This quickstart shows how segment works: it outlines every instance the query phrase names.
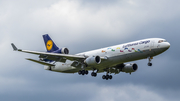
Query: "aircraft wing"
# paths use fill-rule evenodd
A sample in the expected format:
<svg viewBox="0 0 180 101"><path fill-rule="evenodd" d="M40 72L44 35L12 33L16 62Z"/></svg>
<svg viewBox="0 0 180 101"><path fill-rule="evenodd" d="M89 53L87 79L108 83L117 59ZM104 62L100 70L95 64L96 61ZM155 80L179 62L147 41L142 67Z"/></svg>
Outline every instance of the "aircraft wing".
<svg viewBox="0 0 180 101"><path fill-rule="evenodd" d="M81 60L86 58L87 57L77 55L73 55L63 54L52 53L44 52L40 52L34 51L24 50L18 49L13 43L11 44L14 50L14 51L18 51L22 52L27 53L38 55L45 57L47 58L45 59L49 59L55 61L62 59L66 59L74 61L72 60Z"/></svg>

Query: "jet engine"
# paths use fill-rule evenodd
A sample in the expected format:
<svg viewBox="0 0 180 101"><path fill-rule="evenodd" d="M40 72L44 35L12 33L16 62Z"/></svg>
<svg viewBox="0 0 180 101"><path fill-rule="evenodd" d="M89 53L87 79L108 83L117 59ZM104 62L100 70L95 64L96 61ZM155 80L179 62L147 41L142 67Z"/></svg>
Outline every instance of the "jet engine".
<svg viewBox="0 0 180 101"><path fill-rule="evenodd" d="M120 64L115 67L115 68L120 69L120 71L128 73L134 72L138 69L138 65L134 63L130 63L132 64Z"/></svg>
<svg viewBox="0 0 180 101"><path fill-rule="evenodd" d="M132 64L124 64L124 68L123 66L122 71L123 72L129 73L134 72L138 69L138 65L134 63Z"/></svg>
<svg viewBox="0 0 180 101"><path fill-rule="evenodd" d="M101 60L100 56L91 56L93 57L89 57L85 60L84 61L85 64L90 65L94 65L102 63L101 62Z"/></svg>
<svg viewBox="0 0 180 101"><path fill-rule="evenodd" d="M44 66L44 69L47 70L51 70L51 66Z"/></svg>
<svg viewBox="0 0 180 101"><path fill-rule="evenodd" d="M68 48L61 48L55 51L52 52L54 53L58 53L65 54L69 54L69 52Z"/></svg>
<svg viewBox="0 0 180 101"><path fill-rule="evenodd" d="M62 48L60 49L62 54L69 54L69 52L68 48Z"/></svg>

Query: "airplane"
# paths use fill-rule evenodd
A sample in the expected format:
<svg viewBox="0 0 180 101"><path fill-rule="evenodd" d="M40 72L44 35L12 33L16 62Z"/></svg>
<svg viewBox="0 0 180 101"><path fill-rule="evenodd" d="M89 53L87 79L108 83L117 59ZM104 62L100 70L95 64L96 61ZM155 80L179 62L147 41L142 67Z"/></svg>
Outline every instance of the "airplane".
<svg viewBox="0 0 180 101"><path fill-rule="evenodd" d="M145 39L127 43L117 45L103 48L95 50L84 52L73 55L69 55L69 49L64 47L65 48L61 48L57 47L53 40L52 40L48 34L44 34L43 37L45 45L47 52L41 52L18 49L12 42L11 44L13 48L14 51L16 51L39 55L39 60L38 60L27 58L26 59L33 62L44 65L44 69L47 70L56 72L67 73L77 73L80 75L87 75L91 69L92 73L91 74L92 77L96 77L98 72L99 73L106 72L106 75L102 75L102 79L108 80L113 78L111 74L118 74L121 72L129 73L130 74L133 72L137 71L138 67L139 66L135 63L130 63L126 64L126 62L136 61L137 60L144 59L148 59L148 66L152 66L152 62L150 61L154 58L153 57L158 55L164 52L169 49L170 45L171 44L164 39L160 38L153 38Z"/></svg>

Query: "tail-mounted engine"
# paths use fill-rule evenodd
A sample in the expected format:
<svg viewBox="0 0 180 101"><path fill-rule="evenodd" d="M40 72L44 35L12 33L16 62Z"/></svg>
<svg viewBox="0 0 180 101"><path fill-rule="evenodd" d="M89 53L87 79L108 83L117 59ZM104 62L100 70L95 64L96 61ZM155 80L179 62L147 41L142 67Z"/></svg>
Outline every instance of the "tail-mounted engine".
<svg viewBox="0 0 180 101"><path fill-rule="evenodd" d="M54 56L42 55L39 56L39 57L41 61L50 62L55 61L54 58ZM57 50L52 52L52 53L65 54L69 54L69 52L68 48L61 48ZM65 59L58 59L57 61L61 62L65 62L67 60Z"/></svg>
<svg viewBox="0 0 180 101"><path fill-rule="evenodd" d="M68 48L62 48L60 49L62 54L69 54L69 52Z"/></svg>
<svg viewBox="0 0 180 101"><path fill-rule="evenodd" d="M69 54L69 52L68 48L61 48L55 51L52 52L54 53L67 54Z"/></svg>
<svg viewBox="0 0 180 101"><path fill-rule="evenodd" d="M85 64L90 65L96 65L101 63L101 59L100 56L91 56L93 57L89 57L85 60L84 61Z"/></svg>

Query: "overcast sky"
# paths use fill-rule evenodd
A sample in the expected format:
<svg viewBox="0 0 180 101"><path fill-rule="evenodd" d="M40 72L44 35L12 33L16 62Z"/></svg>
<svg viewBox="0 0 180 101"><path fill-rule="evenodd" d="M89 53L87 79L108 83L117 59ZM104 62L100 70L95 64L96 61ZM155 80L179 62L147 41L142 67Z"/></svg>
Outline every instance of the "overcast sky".
<svg viewBox="0 0 180 101"><path fill-rule="evenodd" d="M180 101L180 63L179 54L180 50L179 46L180 40L180 1L178 0L107 0L0 0L0 49L1 47L0 58L1 63L0 70L0 99L3 101L35 101L39 100L46 101L118 101ZM167 41L171 43L170 49L164 53L154 58L152 67L147 66L147 60L132 61L133 63L137 63L139 67L138 70L130 75L125 73L114 75L112 80L102 80L102 75L106 73L100 73L96 78L89 76L81 76L77 74L66 74L47 71L43 69L43 66L26 60L24 58L29 58L38 59L38 56L24 53L14 52L10 44L13 42L19 48L38 51L45 51L45 46L41 35L48 33L59 47L66 47L70 49L70 54L74 54L86 51L138 40L146 38L155 38L155 37L167 39Z"/></svg>

